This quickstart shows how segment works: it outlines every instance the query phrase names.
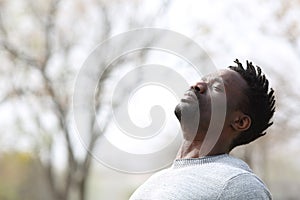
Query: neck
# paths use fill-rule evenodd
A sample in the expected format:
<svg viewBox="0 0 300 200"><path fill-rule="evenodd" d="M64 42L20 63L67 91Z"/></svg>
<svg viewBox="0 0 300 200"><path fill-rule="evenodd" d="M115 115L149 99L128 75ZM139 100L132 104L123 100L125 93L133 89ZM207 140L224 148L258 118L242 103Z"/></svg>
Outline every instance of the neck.
<svg viewBox="0 0 300 200"><path fill-rule="evenodd" d="M222 149L222 145L215 144L213 148L209 148L210 145L206 146L203 146L208 144L206 143L205 145L203 141L192 141L184 140L177 154L177 159L197 158L203 157L206 156L220 155L221 154L229 153L229 151L223 148Z"/></svg>

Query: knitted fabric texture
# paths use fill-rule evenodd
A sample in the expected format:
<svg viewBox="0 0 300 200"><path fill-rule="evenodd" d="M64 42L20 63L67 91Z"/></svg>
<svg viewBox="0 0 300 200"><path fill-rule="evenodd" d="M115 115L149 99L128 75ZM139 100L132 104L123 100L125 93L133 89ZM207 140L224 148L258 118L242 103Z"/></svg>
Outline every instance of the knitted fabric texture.
<svg viewBox="0 0 300 200"><path fill-rule="evenodd" d="M268 200L272 199L270 193L265 185L252 171L246 163L239 159L228 155L229 154L221 154L223 155L212 156L208 156L200 158L184 159L177 159L170 168L160 171L152 176L141 186L137 189L131 197L130 200L206 200L210 199L217 200Z"/></svg>

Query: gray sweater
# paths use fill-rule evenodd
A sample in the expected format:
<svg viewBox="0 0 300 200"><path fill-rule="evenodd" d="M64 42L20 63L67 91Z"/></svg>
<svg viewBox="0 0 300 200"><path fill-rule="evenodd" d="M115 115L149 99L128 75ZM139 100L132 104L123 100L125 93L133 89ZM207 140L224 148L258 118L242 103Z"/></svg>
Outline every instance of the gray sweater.
<svg viewBox="0 0 300 200"><path fill-rule="evenodd" d="M209 199L226 200L267 200L271 199L270 193L264 184L251 170L246 163L241 160L228 155L228 153L216 156L208 156L200 158L186 159L181 159L175 160L172 166L155 174L151 177L141 186L137 189L131 197L130 200L205 200Z"/></svg>

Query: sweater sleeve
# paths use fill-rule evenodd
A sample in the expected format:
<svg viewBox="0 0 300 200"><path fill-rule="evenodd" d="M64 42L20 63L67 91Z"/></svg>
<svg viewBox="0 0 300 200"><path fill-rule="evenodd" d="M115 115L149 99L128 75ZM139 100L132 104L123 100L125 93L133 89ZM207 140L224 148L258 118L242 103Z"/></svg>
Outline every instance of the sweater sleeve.
<svg viewBox="0 0 300 200"><path fill-rule="evenodd" d="M254 175L250 173L244 173L246 174L241 174L234 177L227 181L222 190L220 195L219 196L218 200L271 200L272 198L270 193L262 181Z"/></svg>

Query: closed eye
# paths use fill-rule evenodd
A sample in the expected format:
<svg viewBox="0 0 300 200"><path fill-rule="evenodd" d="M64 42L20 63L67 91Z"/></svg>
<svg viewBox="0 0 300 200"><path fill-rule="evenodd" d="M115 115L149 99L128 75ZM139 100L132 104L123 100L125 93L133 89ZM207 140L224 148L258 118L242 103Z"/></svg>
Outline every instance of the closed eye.
<svg viewBox="0 0 300 200"><path fill-rule="evenodd" d="M212 89L219 92L224 92L224 84L221 78L215 78L213 81L212 85Z"/></svg>
<svg viewBox="0 0 300 200"><path fill-rule="evenodd" d="M213 91L214 90L218 92L223 92L224 90L224 88L222 86L218 85L214 85L213 87Z"/></svg>

